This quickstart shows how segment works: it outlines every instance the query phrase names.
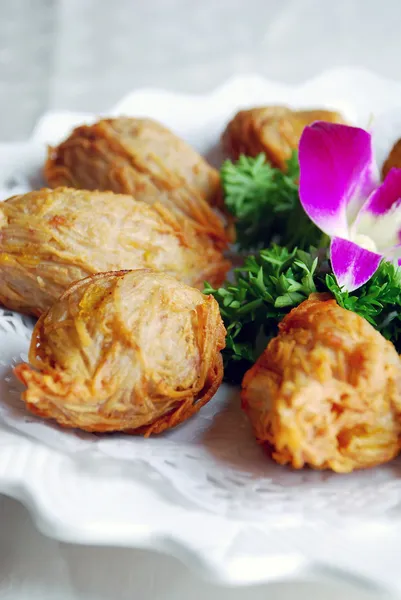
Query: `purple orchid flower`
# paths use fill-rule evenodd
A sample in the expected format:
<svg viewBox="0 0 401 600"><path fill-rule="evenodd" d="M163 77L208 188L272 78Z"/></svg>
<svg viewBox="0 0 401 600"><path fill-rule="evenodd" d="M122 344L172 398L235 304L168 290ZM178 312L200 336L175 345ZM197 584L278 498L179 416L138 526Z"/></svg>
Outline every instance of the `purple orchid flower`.
<svg viewBox="0 0 401 600"><path fill-rule="evenodd" d="M368 281L376 271L382 259L399 261L401 257L401 169L391 168L384 182L380 184L379 170L374 158L371 135L363 129L333 123L317 122L304 129L299 146L300 182L299 190L302 206L309 217L319 228L331 238L330 255L332 267L339 286L348 291L353 291Z"/></svg>

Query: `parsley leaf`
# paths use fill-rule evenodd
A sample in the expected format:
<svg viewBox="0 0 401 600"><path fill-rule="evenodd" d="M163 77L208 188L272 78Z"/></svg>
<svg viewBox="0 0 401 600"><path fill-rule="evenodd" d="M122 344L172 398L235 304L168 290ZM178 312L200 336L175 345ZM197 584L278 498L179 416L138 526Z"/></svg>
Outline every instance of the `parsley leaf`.
<svg viewBox="0 0 401 600"><path fill-rule="evenodd" d="M315 279L319 261L315 252L309 253L296 249L291 252L286 248L274 245L246 259L243 267L234 270L234 283L227 282L223 288L213 289L209 284L205 284L204 293L213 295L219 304L222 317L227 330L226 347L223 353L225 372L225 378L233 382L239 382L245 372L255 361L267 345L268 340L276 335L278 324L288 312L317 290Z"/></svg>
<svg viewBox="0 0 401 600"><path fill-rule="evenodd" d="M333 275L327 275L325 281L326 287L334 296L339 305L346 309L353 311L366 319L387 339L392 341L398 352L401 352L401 268L397 265L386 261L382 261L377 271L368 282L353 292L349 293L340 289Z"/></svg>
<svg viewBox="0 0 401 600"><path fill-rule="evenodd" d="M326 238L310 220L304 211L300 202L298 191L299 165L296 151L287 163L287 171L283 172L279 169L273 167L267 162L264 153L254 158L241 155L237 162L226 160L221 167L221 179L225 204L228 210L236 219L237 242L240 250L265 247L272 241L291 247L307 248L311 245L321 246L323 241L327 242Z"/></svg>
<svg viewBox="0 0 401 600"><path fill-rule="evenodd" d="M401 352L401 267L392 263L383 261L374 275L367 283L351 293L340 289L331 270L327 257L327 249L321 251L311 248L309 252L297 249L290 252L286 247L273 245L244 260L244 266L234 271L234 281L226 283L224 287L215 289L206 283L204 293L213 295L219 304L222 317L227 330L226 347L223 351L225 370L225 379L239 384L245 372L255 361L264 350L269 340L277 334L278 324L291 309L305 300L313 292L330 292L339 305L358 314L369 321L385 338L393 342L398 352Z"/></svg>

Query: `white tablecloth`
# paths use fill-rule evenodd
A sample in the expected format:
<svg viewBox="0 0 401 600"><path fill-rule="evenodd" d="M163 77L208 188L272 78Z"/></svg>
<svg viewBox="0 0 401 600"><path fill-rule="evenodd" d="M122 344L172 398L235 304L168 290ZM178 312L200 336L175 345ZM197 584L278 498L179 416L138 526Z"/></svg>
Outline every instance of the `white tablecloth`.
<svg viewBox="0 0 401 600"><path fill-rule="evenodd" d="M208 0L0 0L0 141L15 140L28 136L37 118L47 109L104 110L133 88L152 86L196 92L208 91L235 73L256 72L288 82L299 82L330 67L346 65L363 66L385 76L401 79L401 0ZM46 539L36 531L25 509L17 501L0 499L0 599L29 600L129 600L231 599L307 600L315 595L321 600L368 598L365 593L325 585L288 583L251 589L223 590L199 580L173 559L140 551L70 546Z"/></svg>

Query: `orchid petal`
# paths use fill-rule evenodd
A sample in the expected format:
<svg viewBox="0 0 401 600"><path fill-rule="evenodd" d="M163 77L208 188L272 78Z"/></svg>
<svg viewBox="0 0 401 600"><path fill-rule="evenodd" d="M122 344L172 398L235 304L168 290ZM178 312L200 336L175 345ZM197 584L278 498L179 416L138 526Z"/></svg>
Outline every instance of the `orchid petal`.
<svg viewBox="0 0 401 600"><path fill-rule="evenodd" d="M299 193L302 205L309 218L326 234L347 238L349 234L349 227L353 222L363 204L379 183L379 173L374 159L370 134L362 129L333 123L317 122L305 128L301 137L299 147L300 179Z"/></svg>
<svg viewBox="0 0 401 600"><path fill-rule="evenodd" d="M373 275L377 269L382 259L381 255L365 249L350 241L334 237L331 242L330 255L332 268L339 286L350 292L358 288L368 281Z"/></svg>
<svg viewBox="0 0 401 600"><path fill-rule="evenodd" d="M383 253L384 259L390 262L396 263L401 266L401 245L399 242L397 245L392 247L393 248L388 249L384 252Z"/></svg>
<svg viewBox="0 0 401 600"><path fill-rule="evenodd" d="M383 253L400 243L401 239L401 169L392 168L389 172L382 185L375 190L370 196L362 208L354 224L355 230L353 234L353 239L358 240L358 236L365 236L371 239L377 250Z"/></svg>

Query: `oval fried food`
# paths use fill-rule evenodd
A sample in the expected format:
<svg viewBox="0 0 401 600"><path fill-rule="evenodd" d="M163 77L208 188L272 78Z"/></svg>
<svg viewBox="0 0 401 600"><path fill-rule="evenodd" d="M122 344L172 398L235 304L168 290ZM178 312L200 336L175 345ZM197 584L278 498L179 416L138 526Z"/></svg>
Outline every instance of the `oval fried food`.
<svg viewBox="0 0 401 600"><path fill-rule="evenodd" d="M289 463L296 469L307 465L319 469L329 468L338 472L348 472L385 463L395 457L400 449L401 379L401 362L393 345L360 316L342 308L332 299L322 296L314 295L291 311L280 324L278 336L272 340L260 358L246 374L243 381L242 402L252 424L257 440L268 448L277 462L283 464Z"/></svg>
<svg viewBox="0 0 401 600"><path fill-rule="evenodd" d="M22 396L28 409L38 415L56 420L60 425L95 432L124 431L149 435L175 426L196 413L216 392L222 380L223 370L220 350L225 346L225 329L215 300L165 274L143 270L99 274L75 283L37 323L34 330L29 355L31 365L23 364L16 367L16 375L28 387Z"/></svg>
<svg viewBox="0 0 401 600"><path fill-rule="evenodd" d="M119 193L133 194L136 199L152 204L158 201L185 221L189 220L198 233L212 239L219 248L225 248L228 242L224 222L210 207L220 202L220 181L218 171L212 167L190 146L162 125L150 119L120 118L102 120L92 125L84 125L76 128L66 140L57 147L50 149L44 171L47 182L51 187L66 186L91 190L109 190Z"/></svg>
<svg viewBox="0 0 401 600"><path fill-rule="evenodd" d="M256 156L260 153L264 153L268 161L274 166L283 170L286 170L286 163L291 157L292 152L297 149L302 132L305 127L316 121L326 121L336 123L345 123L344 119L339 113L326 110L307 110L293 111L283 106L268 106L239 111L229 123L222 137L223 146L228 155L235 160L242 154L249 156Z"/></svg>
<svg viewBox="0 0 401 600"><path fill-rule="evenodd" d="M12 198L0 204L0 303L8 308L39 316L75 281L96 273L112 270L150 268L166 272L190 285L202 287L205 280L212 280L218 285L223 281L230 265L212 245L206 246L199 241L190 229L183 230L174 215L158 203L151 206L135 200L132 196L114 194L110 192L91 192L66 188L52 190L45 189Z"/></svg>

